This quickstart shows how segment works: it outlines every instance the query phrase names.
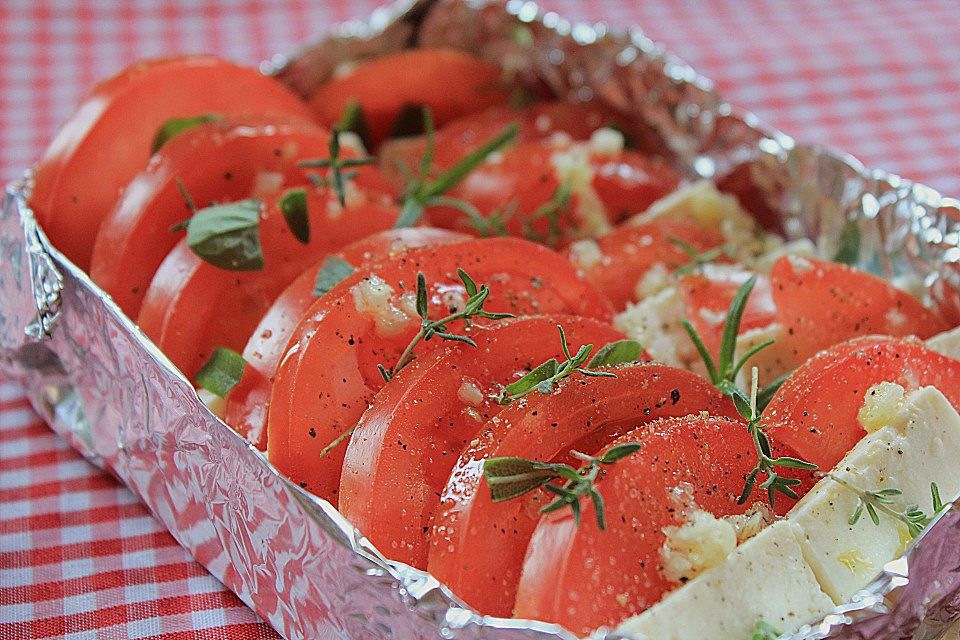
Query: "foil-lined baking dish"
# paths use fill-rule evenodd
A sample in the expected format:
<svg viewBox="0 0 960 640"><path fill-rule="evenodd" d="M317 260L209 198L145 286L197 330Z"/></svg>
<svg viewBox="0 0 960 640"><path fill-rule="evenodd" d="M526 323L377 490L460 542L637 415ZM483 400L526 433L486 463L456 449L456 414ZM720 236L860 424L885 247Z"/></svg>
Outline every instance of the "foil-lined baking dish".
<svg viewBox="0 0 960 640"><path fill-rule="evenodd" d="M37 411L80 452L129 486L187 550L287 638L421 639L436 638L526 640L575 637L554 624L483 617L469 610L431 576L384 558L334 508L281 478L260 454L207 411L188 382L94 283L50 245L26 204L32 182L29 174L5 188L0 226L0 365L24 384ZM505 6L460 0L401 2L378 11L367 23L347 23L288 58L279 56L262 66L306 97L343 62L415 46L446 46L472 51L502 66L526 84L548 87L556 96L576 101L601 100L635 119L639 145L667 157L690 176L713 178L788 237L811 237L830 256L843 229L852 224L860 230L859 265L926 291L932 304L951 321L960 323L960 202L822 148L797 143L722 100L704 77L636 31L613 33L603 25L575 25L526 1L510 0ZM790 638L938 639L960 613L960 510L955 504L853 601ZM613 633L599 629L590 638L614 640Z"/></svg>

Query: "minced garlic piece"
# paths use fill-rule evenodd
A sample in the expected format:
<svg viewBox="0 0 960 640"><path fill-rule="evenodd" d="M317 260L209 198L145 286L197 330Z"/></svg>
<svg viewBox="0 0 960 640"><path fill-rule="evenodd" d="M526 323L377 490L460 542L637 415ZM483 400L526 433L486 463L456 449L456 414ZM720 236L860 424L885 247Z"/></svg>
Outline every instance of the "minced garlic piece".
<svg viewBox="0 0 960 640"><path fill-rule="evenodd" d="M667 538L661 552L664 561L663 574L670 581L684 583L695 577L701 573L722 563L737 546L737 535L735 527L728 521L714 517L711 513L699 509L688 514L686 522L682 525L663 528Z"/></svg>
<svg viewBox="0 0 960 640"><path fill-rule="evenodd" d="M475 407L480 405L483 401L483 395L481 390L474 382L464 379L458 391L458 398L464 403Z"/></svg>
<svg viewBox="0 0 960 640"><path fill-rule="evenodd" d="M865 394L864 402L858 413L858 422L869 433L877 430L892 423L899 414L905 398L905 390L901 385L889 382L881 382L870 387Z"/></svg>
<svg viewBox="0 0 960 640"><path fill-rule="evenodd" d="M354 286L351 290L357 311L370 314L374 318L379 332L385 336L393 336L406 329L416 315L415 311L411 314L411 305L415 310L415 300L411 302L408 295L394 299L394 289L378 276L371 276Z"/></svg>
<svg viewBox="0 0 960 640"><path fill-rule="evenodd" d="M601 156L615 156L623 151L625 144L624 134L614 128L604 127L594 131L590 138L589 143L591 151L595 154Z"/></svg>
<svg viewBox="0 0 960 640"><path fill-rule="evenodd" d="M875 573L876 569L872 563L857 549L849 549L838 554L837 561L856 575L862 575L871 576Z"/></svg>

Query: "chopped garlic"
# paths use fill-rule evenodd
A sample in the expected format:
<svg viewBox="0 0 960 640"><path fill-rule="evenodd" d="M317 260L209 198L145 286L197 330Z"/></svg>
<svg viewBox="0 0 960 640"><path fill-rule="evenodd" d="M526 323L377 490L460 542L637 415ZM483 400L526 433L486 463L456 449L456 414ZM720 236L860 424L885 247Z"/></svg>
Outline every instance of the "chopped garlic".
<svg viewBox="0 0 960 640"><path fill-rule="evenodd" d="M594 131L590 138L589 143L591 151L598 156L615 156L623 151L625 143L624 135L619 131L615 129L607 127L603 127Z"/></svg>
<svg viewBox="0 0 960 640"><path fill-rule="evenodd" d="M458 398L464 403L475 407L480 405L483 401L483 395L481 390L474 382L464 379L458 391Z"/></svg>
<svg viewBox="0 0 960 640"><path fill-rule="evenodd" d="M410 300L411 294L394 298L394 289L383 280L375 275L361 281L351 289L357 311L370 314L375 321L379 332L385 336L392 336L400 333L408 327L416 316L415 309L415 300Z"/></svg>
<svg viewBox="0 0 960 640"><path fill-rule="evenodd" d="M732 523L722 519L718 519L711 513L701 510L696 510L689 514L684 525L663 528L667 539L661 551L664 562L662 573L669 581L685 583L703 572L721 564L737 546L737 533Z"/></svg>
<svg viewBox="0 0 960 640"><path fill-rule="evenodd" d="M893 422L901 410L905 397L905 390L901 385L889 382L881 382L870 387L865 395L863 404L858 413L858 421L865 431L871 433Z"/></svg>

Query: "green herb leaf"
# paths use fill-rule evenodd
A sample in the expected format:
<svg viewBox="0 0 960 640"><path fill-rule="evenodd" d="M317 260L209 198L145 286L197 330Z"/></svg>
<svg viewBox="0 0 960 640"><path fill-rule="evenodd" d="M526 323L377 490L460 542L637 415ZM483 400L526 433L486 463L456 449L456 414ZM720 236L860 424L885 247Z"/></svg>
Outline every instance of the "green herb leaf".
<svg viewBox="0 0 960 640"><path fill-rule="evenodd" d="M548 202L538 208L533 214L523 221L524 231L524 237L533 241L540 242L550 245L555 245L559 240L561 236L560 222L561 214L569 208L572 189L571 183L567 179L558 185ZM548 231L546 235L537 232L532 228L535 222L544 217L548 223Z"/></svg>
<svg viewBox="0 0 960 640"><path fill-rule="evenodd" d="M404 202L400 215L394 224L394 228L404 228L411 227L417 224L422 217L424 212L424 206L419 202L412 200L408 200Z"/></svg>
<svg viewBox="0 0 960 640"><path fill-rule="evenodd" d="M370 156L358 158L351 158L341 159L340 154L340 130L335 128L332 133L328 145L329 155L328 159L312 160L304 160L297 163L298 168L329 168L330 174L327 180L318 177L313 183L329 182L334 189L341 207L346 206L346 199L345 184L348 179L352 179L356 174L352 172L343 172L344 169L373 164L377 162L376 158Z"/></svg>
<svg viewBox="0 0 960 640"><path fill-rule="evenodd" d="M500 394L502 398L513 397L518 397L537 388L541 383L553 379L556 375L559 364L556 359L550 359L536 367L528 373L516 381L506 386ZM544 393L549 393L551 389L547 389ZM505 404L501 399L501 404Z"/></svg>
<svg viewBox="0 0 960 640"><path fill-rule="evenodd" d="M500 502L518 497L536 489L558 477L557 469L560 465L538 462L516 457L498 457L488 459L484 462L483 469L485 478L491 494L491 499L495 502Z"/></svg>
<svg viewBox="0 0 960 640"><path fill-rule="evenodd" d="M638 451L642 446L638 443L626 443L624 444L616 445L607 450L600 458L600 462L603 464L612 464Z"/></svg>
<svg viewBox="0 0 960 640"><path fill-rule="evenodd" d="M196 375L196 382L198 386L222 398L226 397L230 390L240 382L247 363L240 354L227 348L220 347L215 349L211 356Z"/></svg>
<svg viewBox="0 0 960 640"><path fill-rule="evenodd" d="M728 245L724 245L706 250L701 252L695 247L677 237L669 236L666 239L679 248L689 257L689 262L678 267L673 271L677 276L685 275L699 271L707 264L711 263L725 255L729 257L733 257L733 249Z"/></svg>
<svg viewBox="0 0 960 640"><path fill-rule="evenodd" d="M177 135L185 131L206 123L223 119L223 116L218 114L202 114L202 115L191 117L176 117L169 119L162 124L157 131L152 141L150 153L154 154L171 139Z"/></svg>
<svg viewBox="0 0 960 640"><path fill-rule="evenodd" d="M838 240L838 247L833 259L834 262L850 265L855 265L859 258L861 242L861 231L858 222L854 220L850 220L845 224Z"/></svg>
<svg viewBox="0 0 960 640"><path fill-rule="evenodd" d="M264 263L259 232L260 211L263 204L259 200L249 199L227 204L215 205L198 210L187 223L187 244L194 253L204 260L223 269L235 271L254 271L263 269Z"/></svg>
<svg viewBox="0 0 960 640"><path fill-rule="evenodd" d="M596 353L589 363L588 368L593 369L601 367L636 362L640 355L642 350L640 345L637 341L627 339L606 344L600 349Z"/></svg>
<svg viewBox="0 0 960 640"><path fill-rule="evenodd" d="M288 190L281 197L279 201L279 207L288 227L297 240L303 244L309 243L310 237L310 231L306 190L301 187Z"/></svg>
<svg viewBox="0 0 960 640"><path fill-rule="evenodd" d="M334 128L340 131L347 132L352 132L359 136L366 149L372 149L372 139L362 106L358 100L353 99L348 102L340 119Z"/></svg>
<svg viewBox="0 0 960 640"><path fill-rule="evenodd" d="M857 504L848 522L852 526L858 522L865 510L874 525L879 526L881 513L906 525L910 537L917 537L932 520L938 511L937 506L944 507L940 501L939 490L935 483L931 483L931 492L934 508L933 515L929 516L919 509L918 505L909 505L903 506L896 498L903 494L900 489L893 487L877 489L862 489L851 481L830 472L827 476L842 487L857 495L858 499Z"/></svg>
<svg viewBox="0 0 960 640"><path fill-rule="evenodd" d="M784 634L762 619L756 622L752 633L748 640L776 640Z"/></svg>
<svg viewBox="0 0 960 640"><path fill-rule="evenodd" d="M327 255L321 268L318 272L313 293L313 297L321 297L342 281L354 273L355 269L350 263L335 255Z"/></svg>

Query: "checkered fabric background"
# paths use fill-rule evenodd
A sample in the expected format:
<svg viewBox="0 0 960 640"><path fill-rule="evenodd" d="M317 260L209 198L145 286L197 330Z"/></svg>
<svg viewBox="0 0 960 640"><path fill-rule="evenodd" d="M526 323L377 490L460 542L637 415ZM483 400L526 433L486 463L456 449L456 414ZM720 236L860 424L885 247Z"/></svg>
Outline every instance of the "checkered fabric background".
<svg viewBox="0 0 960 640"><path fill-rule="evenodd" d="M869 166L883 167L951 194L960 194L960 101L960 1L850 0L841 3L822 0L643 0L543 0L542 5L574 20L603 20L614 26L636 24L715 81L728 98L801 140L829 144L858 156ZM15 382L0 377L0 640L30 638L273 638L277 635L179 548L128 491L81 459L39 421ZM179 52L213 52L251 65L317 34L334 22L366 15L379 4L376 0L234 0L218 3L196 0L0 0L0 181L10 180L33 161L91 84L139 58Z"/></svg>

